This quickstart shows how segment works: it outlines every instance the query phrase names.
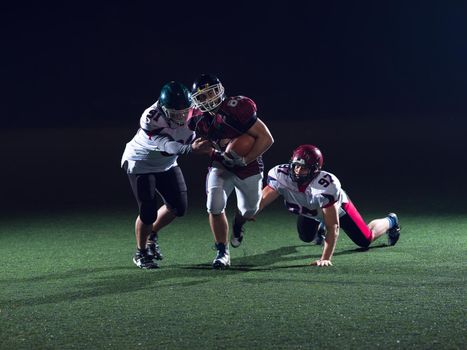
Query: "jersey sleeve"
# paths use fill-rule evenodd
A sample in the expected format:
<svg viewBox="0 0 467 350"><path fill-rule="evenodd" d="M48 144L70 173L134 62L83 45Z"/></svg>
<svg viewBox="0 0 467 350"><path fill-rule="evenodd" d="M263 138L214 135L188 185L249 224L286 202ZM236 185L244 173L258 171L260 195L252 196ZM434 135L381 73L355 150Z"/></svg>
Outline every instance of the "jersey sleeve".
<svg viewBox="0 0 467 350"><path fill-rule="evenodd" d="M187 144L177 141L170 135L166 131L168 127L168 123L163 116L161 111L158 107L158 101L144 111L140 119L140 128L145 134L145 147L152 151L158 151L170 155L181 155L190 153L192 151L191 144Z"/></svg>
<svg viewBox="0 0 467 350"><path fill-rule="evenodd" d="M158 101L144 111L140 119L140 128L149 133L153 132L153 131L162 127L167 126L165 125L161 125L161 124L163 120L160 110L158 108Z"/></svg>
<svg viewBox="0 0 467 350"><path fill-rule="evenodd" d="M226 113L225 123L242 133L244 133L253 126L257 119L257 109L256 105L254 101L247 97L241 96L237 96L235 97L230 97L226 100L223 108Z"/></svg>
<svg viewBox="0 0 467 350"><path fill-rule="evenodd" d="M151 137L151 141L150 143L153 149L162 152L164 152L170 155L182 155L190 153L192 150L191 144L184 144L180 142L173 140L173 138L168 135L162 134L158 134Z"/></svg>
<svg viewBox="0 0 467 350"><path fill-rule="evenodd" d="M267 186L271 187L273 190L278 191L279 191L278 172L278 166L275 167L269 170L267 180Z"/></svg>
<svg viewBox="0 0 467 350"><path fill-rule="evenodd" d="M330 174L326 174L326 175L318 179L318 184L320 184L320 191L317 196L319 204L321 208L326 208L331 206L335 203L339 201L342 195L342 190L340 182L334 175Z"/></svg>

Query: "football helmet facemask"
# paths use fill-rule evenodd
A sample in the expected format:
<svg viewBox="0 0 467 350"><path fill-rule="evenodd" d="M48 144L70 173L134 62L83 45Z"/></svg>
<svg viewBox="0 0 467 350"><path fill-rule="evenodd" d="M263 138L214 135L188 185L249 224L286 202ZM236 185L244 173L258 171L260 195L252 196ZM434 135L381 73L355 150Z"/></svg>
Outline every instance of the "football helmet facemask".
<svg viewBox="0 0 467 350"><path fill-rule="evenodd" d="M224 89L223 85L217 77L209 74L203 74L193 83L192 90L192 98L195 105L200 111L204 112L208 112L212 111L220 105L225 98Z"/></svg>
<svg viewBox="0 0 467 350"><path fill-rule="evenodd" d="M318 174L322 167L323 163L323 157L321 152L316 146L307 144L305 145L301 145L294 150L291 158L289 164L289 174L292 180L300 184L308 182L312 180ZM296 167L299 166L308 170L306 173L296 173Z"/></svg>
<svg viewBox="0 0 467 350"><path fill-rule="evenodd" d="M192 112L192 99L191 94L187 88L183 84L173 81L171 81L162 87L159 98L159 105L162 109L165 115L166 119L173 122L179 126L184 125L186 121L190 116Z"/></svg>

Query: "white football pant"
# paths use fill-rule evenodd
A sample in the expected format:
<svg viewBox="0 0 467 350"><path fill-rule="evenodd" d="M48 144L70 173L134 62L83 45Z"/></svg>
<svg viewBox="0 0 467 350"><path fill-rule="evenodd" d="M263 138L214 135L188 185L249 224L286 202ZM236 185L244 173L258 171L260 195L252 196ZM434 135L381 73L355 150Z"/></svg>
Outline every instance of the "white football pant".
<svg viewBox="0 0 467 350"><path fill-rule="evenodd" d="M236 193L238 209L243 217L248 218L252 218L259 208L262 190L262 181L263 175L259 174L251 176L242 180L233 173L222 168L217 168L211 167L207 176L206 184L207 196L207 209L208 213L217 214L224 212L227 204L227 199L235 188Z"/></svg>

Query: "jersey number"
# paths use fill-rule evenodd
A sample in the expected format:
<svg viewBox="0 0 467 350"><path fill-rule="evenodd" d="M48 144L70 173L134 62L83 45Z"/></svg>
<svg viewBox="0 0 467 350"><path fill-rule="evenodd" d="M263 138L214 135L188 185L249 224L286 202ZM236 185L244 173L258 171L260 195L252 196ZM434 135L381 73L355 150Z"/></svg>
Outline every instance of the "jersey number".
<svg viewBox="0 0 467 350"><path fill-rule="evenodd" d="M289 165L287 164L283 165L282 165L278 167L278 172L280 173L284 173L282 174L288 175Z"/></svg>
<svg viewBox="0 0 467 350"><path fill-rule="evenodd" d="M317 210L311 210L307 208L294 203L292 203L285 201L285 204L287 208L290 212L298 215L302 215L317 216L318 213Z"/></svg>
<svg viewBox="0 0 467 350"><path fill-rule="evenodd" d="M242 96L237 96L231 99L227 102L227 106L234 107L236 107L237 106L239 101L245 98Z"/></svg>
<svg viewBox="0 0 467 350"><path fill-rule="evenodd" d="M328 187L333 181L330 175L328 173L318 180L318 183L324 187Z"/></svg>

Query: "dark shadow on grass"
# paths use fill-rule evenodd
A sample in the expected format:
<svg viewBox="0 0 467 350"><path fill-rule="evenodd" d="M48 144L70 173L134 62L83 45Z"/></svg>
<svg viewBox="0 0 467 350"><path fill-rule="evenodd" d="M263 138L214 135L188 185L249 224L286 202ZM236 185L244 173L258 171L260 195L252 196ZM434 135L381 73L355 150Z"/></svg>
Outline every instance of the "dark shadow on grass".
<svg viewBox="0 0 467 350"><path fill-rule="evenodd" d="M34 297L11 300L0 300L0 307L13 309L18 307L54 304L104 296L131 293L137 290L145 290L152 291L156 294L158 288L168 287L166 281L170 281L169 286L192 286L211 282L216 278L225 278L229 275L253 271L269 271L279 269L302 269L307 268L309 264L287 264L287 262L306 259L312 260L319 257L319 255L297 255L299 247L310 246L305 244L275 249L259 254L232 259L232 267L223 271L213 270L210 263L195 265L183 265L173 264L160 269L148 270L139 270L130 265L124 266L113 266L93 268L86 268L23 279L10 279L0 281L10 283L33 283L27 288L37 289L42 287L33 284L74 278L79 280L76 284L68 284L69 291L55 290L55 293L51 293L47 290L43 292L41 297ZM363 250L358 248L340 252L335 255L354 254ZM368 248L363 251L385 247L381 245ZM107 272L113 274L105 276L94 275ZM180 281L176 280L188 278L191 280Z"/></svg>
<svg viewBox="0 0 467 350"><path fill-rule="evenodd" d="M352 249L349 249L347 250L334 253L334 256L344 255L351 254L367 252L374 249L384 248L388 248L391 247L386 244L382 243L382 244L371 246L370 246L366 248L360 247Z"/></svg>
<svg viewBox="0 0 467 350"><path fill-rule="evenodd" d="M279 248L261 254L233 259L233 268L222 271L213 270L210 263L192 266L172 265L158 269L148 270L139 270L132 266L119 266L79 269L71 271L50 274L23 279L15 279L3 280L3 282L29 283L28 288L36 289L43 288L41 284L35 287L34 283L45 283L49 281L56 281L75 278L77 282L73 284L67 282L69 291L51 290L43 290L42 296L10 300L0 300L0 308L11 308L68 302L102 296L131 293L137 290L152 290L156 294L158 288L167 286L166 281L170 281L170 286L190 286L212 282L216 278L225 278L230 275L253 270L257 267L304 258L303 256L286 256L297 253L297 246ZM110 272L107 276L94 275L102 272ZM176 280L189 278L190 280L180 281Z"/></svg>
<svg viewBox="0 0 467 350"><path fill-rule="evenodd" d="M31 282L44 282L48 281L69 279L78 278L82 276L87 276L96 273L113 271L118 270L131 270L135 269L131 266L122 266L118 267L112 266L106 266L108 267L94 268L84 268L73 270L54 273L45 274L32 277L28 278L16 278L0 279L0 284L20 283Z"/></svg>
<svg viewBox="0 0 467 350"><path fill-rule="evenodd" d="M312 261L319 258L322 254L298 255L288 256L286 255L296 254L299 247L310 247L309 243L295 246L284 247L268 251L264 253L250 256L236 258L232 259L232 266L227 270L232 271L246 272L253 271L268 271L278 269L282 269L301 268L309 266L308 262L304 264L284 265L265 267L267 266L283 262L307 259L311 262ZM373 249L385 248L389 247L386 243L364 248L360 247L335 253L334 256L361 253L367 252ZM200 264L181 267L190 270L212 270L211 264Z"/></svg>
<svg viewBox="0 0 467 350"><path fill-rule="evenodd" d="M289 256L298 252L297 248L303 246L301 245L283 247L275 249L259 254L242 257L234 258L231 261L231 265L228 271L249 272L247 271L258 270L258 267L264 266L306 258L308 256L296 256L298 255ZM181 267L188 270L212 270L212 264L200 264L195 265Z"/></svg>

